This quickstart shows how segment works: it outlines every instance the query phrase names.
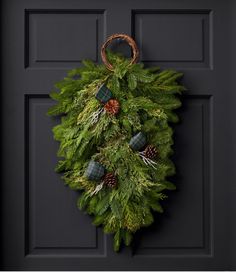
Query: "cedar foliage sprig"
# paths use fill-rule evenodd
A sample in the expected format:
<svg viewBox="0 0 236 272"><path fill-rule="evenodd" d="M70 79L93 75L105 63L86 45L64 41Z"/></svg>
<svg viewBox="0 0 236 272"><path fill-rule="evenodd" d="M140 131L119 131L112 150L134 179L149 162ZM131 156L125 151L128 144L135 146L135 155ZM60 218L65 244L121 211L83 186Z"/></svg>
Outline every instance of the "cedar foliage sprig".
<svg viewBox="0 0 236 272"><path fill-rule="evenodd" d="M82 194L78 200L78 208L87 210L87 213L94 216L94 222L96 226L103 225L104 233L114 233L114 250L118 251L123 240L126 246L131 243L133 234L142 227L150 225L153 221L153 210L160 213L164 212L159 202L166 197L163 190L174 190L175 186L167 178L175 173L175 168L170 158L173 142L172 136L173 132L169 122L178 122L178 116L172 111L181 106L181 102L177 95L181 94L185 88L177 82L182 77L181 73L171 70L161 71L157 68L144 69L143 64L130 64L128 60L117 54L108 53L109 60L115 68L114 72L107 70L104 65L97 65L90 61L83 61L83 67L70 71L65 79L55 85L60 91L51 93L51 97L58 103L49 110L48 115L62 115L60 124L53 128L55 139L61 143L57 155L65 159L59 161L56 170L64 173L64 182L74 190L82 190ZM88 162L92 159L99 161L109 172L114 172L118 180L118 188L112 189L105 187L95 195L91 195L97 183L87 180L84 175ZM116 116L102 114L97 124L91 125L90 120L91 114L97 110L100 104L95 98L96 89L104 82L121 104L120 113ZM158 151L157 170L145 165L137 153L130 149L128 144L132 136L140 131L145 132L148 137L148 143L155 145Z"/></svg>

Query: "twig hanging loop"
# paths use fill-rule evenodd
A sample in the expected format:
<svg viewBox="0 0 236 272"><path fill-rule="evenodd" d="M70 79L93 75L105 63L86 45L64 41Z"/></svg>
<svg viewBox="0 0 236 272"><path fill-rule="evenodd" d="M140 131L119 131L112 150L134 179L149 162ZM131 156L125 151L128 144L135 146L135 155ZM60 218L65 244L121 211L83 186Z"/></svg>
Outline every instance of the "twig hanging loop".
<svg viewBox="0 0 236 272"><path fill-rule="evenodd" d="M102 46L101 49L101 57L103 62L107 68L108 70L113 71L114 69L114 68L111 63L110 64L107 58L106 51L107 46L114 40L116 39L120 39L124 40L129 44L132 49L132 58L130 64L136 63L138 59L139 55L139 51L136 43L129 35L123 34L114 34L110 36Z"/></svg>

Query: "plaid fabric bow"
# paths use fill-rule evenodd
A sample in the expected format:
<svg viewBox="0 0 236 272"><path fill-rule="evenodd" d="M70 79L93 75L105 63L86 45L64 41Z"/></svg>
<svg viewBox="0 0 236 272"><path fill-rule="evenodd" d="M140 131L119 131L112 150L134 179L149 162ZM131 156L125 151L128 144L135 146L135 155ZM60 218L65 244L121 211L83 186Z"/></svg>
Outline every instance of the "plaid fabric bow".
<svg viewBox="0 0 236 272"><path fill-rule="evenodd" d="M134 150L136 151L140 150L146 145L147 141L145 134L141 132L140 132L133 137L131 139L129 143L130 147Z"/></svg>
<svg viewBox="0 0 236 272"><path fill-rule="evenodd" d="M107 88L105 84L102 84L98 90L95 97L102 103L104 104L108 102L112 97L112 92Z"/></svg>
<svg viewBox="0 0 236 272"><path fill-rule="evenodd" d="M88 179L93 180L100 180L101 178L105 173L105 168L99 163L94 161L90 161L85 173L85 175Z"/></svg>

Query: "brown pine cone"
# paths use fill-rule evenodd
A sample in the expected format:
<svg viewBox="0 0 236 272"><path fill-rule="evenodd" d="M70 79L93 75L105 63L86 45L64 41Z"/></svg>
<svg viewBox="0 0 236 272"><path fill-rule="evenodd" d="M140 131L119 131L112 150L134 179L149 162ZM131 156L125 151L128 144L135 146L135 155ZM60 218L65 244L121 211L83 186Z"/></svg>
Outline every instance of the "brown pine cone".
<svg viewBox="0 0 236 272"><path fill-rule="evenodd" d="M115 175L111 172L110 172L108 173L107 173L103 176L102 181L105 183L103 184L111 188L115 188L117 185L117 179Z"/></svg>
<svg viewBox="0 0 236 272"><path fill-rule="evenodd" d="M158 154L157 149L156 147L152 145L148 145L145 149L143 153L145 157L150 159L154 159L157 155Z"/></svg>
<svg viewBox="0 0 236 272"><path fill-rule="evenodd" d="M120 104L118 100L114 99L110 99L104 106L104 109L109 113L113 115L115 115L119 112L120 106Z"/></svg>

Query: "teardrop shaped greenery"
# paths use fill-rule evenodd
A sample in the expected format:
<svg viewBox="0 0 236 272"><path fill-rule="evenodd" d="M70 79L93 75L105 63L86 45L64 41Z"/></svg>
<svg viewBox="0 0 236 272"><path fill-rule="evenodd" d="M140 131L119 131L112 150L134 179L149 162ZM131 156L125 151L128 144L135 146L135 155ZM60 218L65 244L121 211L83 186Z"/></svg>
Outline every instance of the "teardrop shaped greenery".
<svg viewBox="0 0 236 272"><path fill-rule="evenodd" d="M84 61L82 67L69 71L68 76L55 85L55 89L51 94L51 98L57 101L56 105L49 109L48 115L61 115L61 123L53 128L54 138L61 143L57 154L62 159L58 162L57 171L62 172L65 183L73 190L81 190L82 193L78 202L78 207L94 217L94 224L103 226L105 233L114 233L114 250L119 251L122 240L126 246L131 243L133 234L140 228L148 226L153 223L153 212L163 213L163 209L160 203L166 196L163 191L175 189L175 185L168 180L169 176L174 175L175 169L170 157L173 153L172 147L173 143L171 122L178 122L178 116L173 111L182 105L178 96L186 89L178 83L183 74L173 70L161 70L155 67L147 69L140 63L130 65L129 59L126 59L119 55L108 52L109 58L115 68L114 72L107 70L104 65L98 65L90 61ZM87 179L84 175L87 165L91 159L98 161L105 167L107 171L114 172L118 180L118 185L116 189L111 189L105 186L96 194L92 193L99 183ZM104 83L110 89L113 95L120 103L120 110L118 115L114 116L108 113L102 114L96 124L91 124L91 115L102 106L94 97L98 87ZM137 152L131 150L128 144L132 136L142 130L148 136L148 143L157 147L158 153L156 169L145 164Z"/></svg>

